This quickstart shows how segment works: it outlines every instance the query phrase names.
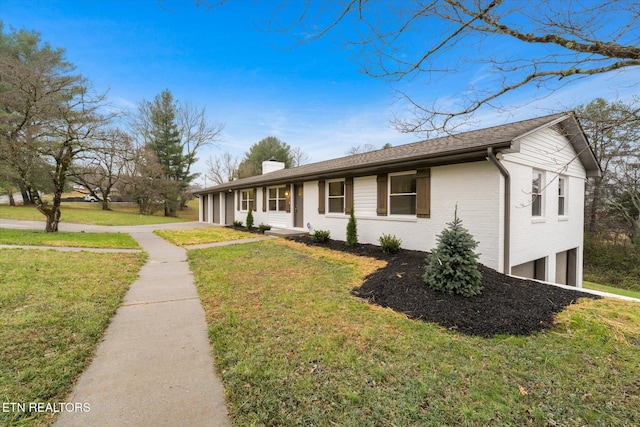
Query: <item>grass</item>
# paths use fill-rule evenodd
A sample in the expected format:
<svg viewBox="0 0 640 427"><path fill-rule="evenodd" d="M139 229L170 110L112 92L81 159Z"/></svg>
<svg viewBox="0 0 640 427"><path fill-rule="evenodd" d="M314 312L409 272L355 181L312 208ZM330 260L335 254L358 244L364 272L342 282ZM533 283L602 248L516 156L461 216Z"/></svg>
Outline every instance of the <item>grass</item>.
<svg viewBox="0 0 640 427"><path fill-rule="evenodd" d="M586 234L584 245L584 279L590 282L605 284L619 289L623 289L640 292L640 247L628 244L616 244L593 235Z"/></svg>
<svg viewBox="0 0 640 427"><path fill-rule="evenodd" d="M636 298L640 299L640 292L630 290L622 289L614 287L591 282L587 281L583 281L583 287L587 289L596 290L629 297Z"/></svg>
<svg viewBox="0 0 640 427"><path fill-rule="evenodd" d="M6 229L0 228L0 244L21 245L30 245L60 247L101 248L130 249L140 249L138 244L129 234L121 233L87 233L67 232L47 233L41 230L22 230Z"/></svg>
<svg viewBox="0 0 640 427"><path fill-rule="evenodd" d="M64 202L61 206L61 222L98 225L110 225L117 226L138 225L159 224L198 220L198 209L197 200L191 200L184 211L178 211L178 218L164 217L161 212L151 216L138 214L138 206L134 203L110 203L111 211L102 211L100 203L76 202ZM25 220L44 221L45 217L33 206L19 206L13 207L6 205L0 205L0 218Z"/></svg>
<svg viewBox="0 0 640 427"><path fill-rule="evenodd" d="M233 422L237 425L361 425L637 425L640 421L640 380L636 372L640 362L640 311L637 304L609 299L580 302L561 313L553 330L528 337L501 336L487 339L462 335L433 324L411 320L388 309L370 305L350 295L350 289L361 283L365 275L380 266L380 262L278 240L190 251L189 257L206 314L217 369L223 380Z"/></svg>
<svg viewBox="0 0 640 427"><path fill-rule="evenodd" d="M130 285L136 278L145 258L144 254L128 254L62 253L53 251L5 249L0 251L0 380L0 401L5 402L38 402L49 403L66 402L74 381L87 365L108 323ZM49 424L52 420L50 415L40 413L0 412L0 425L22 425L37 426Z"/></svg>
<svg viewBox="0 0 640 427"><path fill-rule="evenodd" d="M157 230L153 232L173 244L180 246L185 246L210 243L254 238L259 236L255 234L222 227L211 227L209 228L202 228L179 230Z"/></svg>

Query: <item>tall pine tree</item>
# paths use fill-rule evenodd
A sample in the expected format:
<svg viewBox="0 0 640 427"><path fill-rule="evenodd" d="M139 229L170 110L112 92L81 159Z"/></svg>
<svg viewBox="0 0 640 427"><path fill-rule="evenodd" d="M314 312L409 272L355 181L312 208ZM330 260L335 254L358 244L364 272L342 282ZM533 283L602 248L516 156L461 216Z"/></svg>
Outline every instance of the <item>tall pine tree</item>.
<svg viewBox="0 0 640 427"><path fill-rule="evenodd" d="M148 104L150 115L151 126L147 143L147 147L155 152L164 174L164 178L170 181L165 194L163 194L165 216L176 216L176 212L181 202L181 195L188 185L190 178L187 173L187 160L183 152L183 148L181 144L181 137L176 118L177 107L169 90L165 89Z"/></svg>

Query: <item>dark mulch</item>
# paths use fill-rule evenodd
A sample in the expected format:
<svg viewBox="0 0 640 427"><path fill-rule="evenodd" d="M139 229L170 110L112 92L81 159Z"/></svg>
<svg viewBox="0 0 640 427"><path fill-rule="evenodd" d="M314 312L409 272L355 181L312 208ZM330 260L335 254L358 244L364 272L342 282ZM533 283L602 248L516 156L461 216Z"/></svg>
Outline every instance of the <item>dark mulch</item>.
<svg viewBox="0 0 640 427"><path fill-rule="evenodd" d="M553 324L555 315L581 298L600 298L599 296L508 276L480 264L483 289L481 295L469 298L455 295L448 295L430 288L421 278L425 271L427 252L403 250L396 254L384 254L378 246L361 244L354 247L347 247L344 242L332 240L324 243L315 243L307 236L290 238L308 245L320 246L387 261L387 266L367 276L362 286L353 290L351 294L365 299L372 303L406 314L409 318L438 323L442 326L469 335L488 337L501 334L526 335L550 328Z"/></svg>

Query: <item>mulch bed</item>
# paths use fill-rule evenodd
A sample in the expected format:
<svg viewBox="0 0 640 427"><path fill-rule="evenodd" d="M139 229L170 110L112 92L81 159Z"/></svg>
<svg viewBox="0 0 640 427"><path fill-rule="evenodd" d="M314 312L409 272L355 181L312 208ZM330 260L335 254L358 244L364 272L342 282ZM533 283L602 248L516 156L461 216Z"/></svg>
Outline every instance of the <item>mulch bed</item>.
<svg viewBox="0 0 640 427"><path fill-rule="evenodd" d="M490 337L501 334L507 334L524 336L550 328L553 324L555 315L581 298L599 299L599 296L508 276L480 264L483 290L479 296L468 298L456 295L448 295L430 288L421 278L425 271L427 252L402 250L396 254L384 254L378 246L363 244L348 248L342 241L329 240L323 243L315 243L307 236L289 238L308 245L320 246L387 261L387 266L367 276L362 286L353 290L352 294L374 304L406 314L408 318L437 323L444 327L469 335Z"/></svg>

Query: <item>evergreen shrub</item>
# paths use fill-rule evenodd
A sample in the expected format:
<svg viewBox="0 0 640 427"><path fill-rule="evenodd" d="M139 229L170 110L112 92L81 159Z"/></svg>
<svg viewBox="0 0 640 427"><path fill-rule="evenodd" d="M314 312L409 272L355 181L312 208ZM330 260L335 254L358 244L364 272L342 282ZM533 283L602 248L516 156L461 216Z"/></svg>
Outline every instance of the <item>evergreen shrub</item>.
<svg viewBox="0 0 640 427"><path fill-rule="evenodd" d="M353 206L351 208L349 221L347 225L346 236L346 243L345 241L346 246L355 246L358 244L357 227L356 219L355 219Z"/></svg>
<svg viewBox="0 0 640 427"><path fill-rule="evenodd" d="M394 235L386 234L382 234L379 238L381 248L384 253L395 253L399 251L401 247L401 239L399 239Z"/></svg>
<svg viewBox="0 0 640 427"><path fill-rule="evenodd" d="M312 233L311 237L314 242L319 243L328 241L330 237L330 231L328 230L316 230Z"/></svg>
<svg viewBox="0 0 640 427"><path fill-rule="evenodd" d="M271 226L269 224L265 224L261 223L258 227L261 233L264 234L265 232L266 231L271 229Z"/></svg>
<svg viewBox="0 0 640 427"><path fill-rule="evenodd" d="M252 229L254 224L254 220L251 207L249 208L246 219L246 225L249 230L251 230Z"/></svg>
<svg viewBox="0 0 640 427"><path fill-rule="evenodd" d="M448 294L457 294L469 297L479 295L482 289L481 282L481 275L477 263L478 255L474 251L478 244L468 230L462 226L462 221L457 217L457 207L453 222L448 223L448 227L443 230L437 239L438 244L436 248L432 250L423 280L432 288Z"/></svg>

